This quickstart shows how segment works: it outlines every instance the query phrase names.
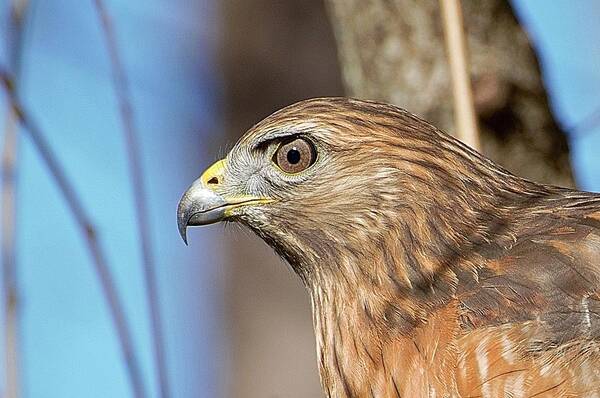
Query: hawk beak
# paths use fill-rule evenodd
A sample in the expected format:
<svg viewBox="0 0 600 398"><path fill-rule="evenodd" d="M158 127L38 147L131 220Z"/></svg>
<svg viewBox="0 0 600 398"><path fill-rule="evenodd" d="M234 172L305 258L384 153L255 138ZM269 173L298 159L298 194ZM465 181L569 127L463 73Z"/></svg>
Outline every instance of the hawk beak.
<svg viewBox="0 0 600 398"><path fill-rule="evenodd" d="M188 189L183 195L178 205L177 214L177 221L179 233L187 246L187 227L211 224L224 220L230 215L232 209L246 205L272 202L270 199L251 196L243 196L227 197L217 192L223 183L226 164L226 158L215 163L206 170Z"/></svg>

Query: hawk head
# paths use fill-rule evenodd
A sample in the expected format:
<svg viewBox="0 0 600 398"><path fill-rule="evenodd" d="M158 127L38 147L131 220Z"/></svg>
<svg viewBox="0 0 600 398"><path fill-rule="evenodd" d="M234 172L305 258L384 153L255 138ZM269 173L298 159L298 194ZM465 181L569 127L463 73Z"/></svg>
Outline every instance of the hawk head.
<svg viewBox="0 0 600 398"><path fill-rule="evenodd" d="M359 261L384 250L391 256L400 254L386 242L401 238L409 245L413 236L433 235L432 223L438 223L436 229L451 229L472 217L472 206L493 193L480 176L502 171L474 151L408 112L390 105L344 98L319 98L300 102L278 111L251 128L240 140L225 158L208 168L183 196L178 207L178 228L185 241L187 226L208 224L224 220L239 221L253 230L286 259L305 281L314 272L337 272L341 267L352 273L359 273L356 264L366 263ZM426 241L437 243L434 235Z"/></svg>

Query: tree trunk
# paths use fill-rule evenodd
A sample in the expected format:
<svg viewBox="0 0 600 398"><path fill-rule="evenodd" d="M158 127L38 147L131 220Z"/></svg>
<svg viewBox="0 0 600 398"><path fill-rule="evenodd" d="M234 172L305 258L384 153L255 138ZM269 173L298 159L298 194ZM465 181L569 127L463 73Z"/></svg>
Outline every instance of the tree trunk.
<svg viewBox="0 0 600 398"><path fill-rule="evenodd" d="M516 174L536 181L569 186L573 185L566 137L552 116L536 56L525 32L516 19L508 2L504 0L484 0L480 1L464 1L462 5L469 50L471 75L475 105L481 132L482 152ZM393 103L421 116L449 133L453 133L453 119L451 86L438 0L326 0L335 33L345 86L349 95Z"/></svg>

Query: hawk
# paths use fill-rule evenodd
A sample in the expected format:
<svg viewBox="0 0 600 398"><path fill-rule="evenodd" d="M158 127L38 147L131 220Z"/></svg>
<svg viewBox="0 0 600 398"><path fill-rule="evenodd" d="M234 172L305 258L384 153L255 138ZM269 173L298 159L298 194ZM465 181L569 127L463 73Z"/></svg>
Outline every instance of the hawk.
<svg viewBox="0 0 600 398"><path fill-rule="evenodd" d="M390 105L347 98L321 98L300 102L278 111L251 128L224 159L214 164L185 192L178 206L178 228L185 241L187 227L225 220L238 221L255 232L289 263L303 282L311 297L320 379L327 397L600 397L600 195L532 182L514 175L467 146L406 111Z"/></svg>

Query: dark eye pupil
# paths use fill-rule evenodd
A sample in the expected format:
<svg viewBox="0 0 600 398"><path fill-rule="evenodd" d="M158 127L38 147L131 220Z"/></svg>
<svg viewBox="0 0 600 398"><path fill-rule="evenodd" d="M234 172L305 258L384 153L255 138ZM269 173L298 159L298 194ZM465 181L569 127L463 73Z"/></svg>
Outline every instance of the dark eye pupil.
<svg viewBox="0 0 600 398"><path fill-rule="evenodd" d="M289 141L282 142L275 151L271 160L278 166L281 171L290 174L297 174L303 171L309 167L315 162L317 153L313 145L308 140L301 138L296 138Z"/></svg>
<svg viewBox="0 0 600 398"><path fill-rule="evenodd" d="M287 161L291 164L296 164L300 162L301 158L301 154L299 150L295 148L291 148L287 153Z"/></svg>

